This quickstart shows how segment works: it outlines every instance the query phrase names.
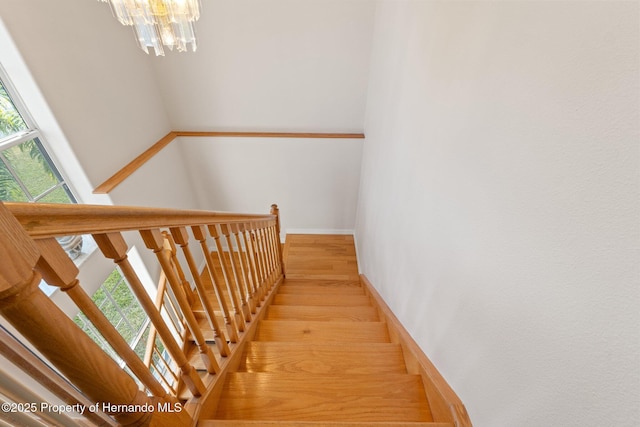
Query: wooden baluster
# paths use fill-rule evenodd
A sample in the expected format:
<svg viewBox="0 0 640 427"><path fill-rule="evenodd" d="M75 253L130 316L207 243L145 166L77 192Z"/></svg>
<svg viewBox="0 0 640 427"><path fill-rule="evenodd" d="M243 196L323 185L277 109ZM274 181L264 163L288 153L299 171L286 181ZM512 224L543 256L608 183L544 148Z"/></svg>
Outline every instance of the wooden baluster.
<svg viewBox="0 0 640 427"><path fill-rule="evenodd" d="M278 275L278 273L274 255L275 255L272 237L270 231L270 221L265 221L263 230L264 238L265 252L268 259L268 263L270 270L270 274L272 285L276 283Z"/></svg>
<svg viewBox="0 0 640 427"><path fill-rule="evenodd" d="M246 323L251 321L250 307L248 303L246 288L242 274L240 272L235 256L235 250L230 234L230 227L226 224L220 224L220 231L227 244L229 250L228 255L230 262L232 276L235 286L238 290L241 303L241 309Z"/></svg>
<svg viewBox="0 0 640 427"><path fill-rule="evenodd" d="M268 221L266 225L265 232L269 258L271 267L274 275L274 281L276 281L279 276L280 271L278 262L277 249L275 244L275 240L274 236L273 231L275 227L275 222Z"/></svg>
<svg viewBox="0 0 640 427"><path fill-rule="evenodd" d="M256 224L255 234L256 236L256 244L258 248L258 255L260 260L263 267L264 287L265 297L271 287L269 269L266 258L264 250L263 241L261 230L262 225L262 221L258 221Z"/></svg>
<svg viewBox="0 0 640 427"><path fill-rule="evenodd" d="M138 405L153 404L152 399L139 390L134 380L120 368L116 362L111 358L39 289L41 274L34 270L40 258L40 252L34 243L4 205L0 203L0 258L3 262L3 267L0 271L0 312L9 323L30 342L80 390L95 402L111 404L115 411L105 411L114 417L121 425L147 425L156 414L149 412L121 411L116 405ZM190 423L188 413L177 413L173 418L174 423L163 422L158 418L155 425L177 425L175 421Z"/></svg>
<svg viewBox="0 0 640 427"><path fill-rule="evenodd" d="M238 328L242 333L245 329L245 319L243 315L240 302L233 285L225 260L223 248L220 239L220 235L215 225L208 226L210 235L213 237L216 245L216 251L222 270L227 290L231 300L235 316L236 324Z"/></svg>
<svg viewBox="0 0 640 427"><path fill-rule="evenodd" d="M205 226L193 226L192 229L195 239L199 241L204 256L206 261L211 282L220 307L222 310L225 324L230 342L234 343L238 342L238 332L239 328L236 324L235 319L231 314L220 283L221 281L215 271L215 264L213 261L212 256L206 241L207 235Z"/></svg>
<svg viewBox="0 0 640 427"><path fill-rule="evenodd" d="M256 305L261 307L262 303L261 290L260 285L261 281L259 277L257 263L254 254L253 247L251 243L251 236L248 225L244 223L238 224L241 232L245 248L245 253L247 260L247 264L249 268L249 272L253 283L253 291L255 295ZM247 239L247 232L249 236Z"/></svg>
<svg viewBox="0 0 640 427"><path fill-rule="evenodd" d="M269 228L269 232L271 244L271 251L273 254L273 264L276 271L276 277L280 277L282 273L282 264L280 258L280 252L278 251L278 247L281 246L280 241L276 227L276 223L274 221Z"/></svg>
<svg viewBox="0 0 640 427"><path fill-rule="evenodd" d="M258 276L260 291L260 299L263 300L265 299L266 295L265 289L266 279L264 267L259 252L258 240L256 232L256 222L252 222L248 224L249 239L252 249L252 254L255 261Z"/></svg>
<svg viewBox="0 0 640 427"><path fill-rule="evenodd" d="M110 322L80 285L77 275L79 271L73 262L54 238L48 238L36 242L42 256L38 264L38 268L47 283L52 286L58 287L68 295L98 330L105 339L132 371L149 390L154 396L170 399L163 387L154 377L134 351ZM173 404L178 402L172 398Z"/></svg>
<svg viewBox="0 0 640 427"><path fill-rule="evenodd" d="M269 252L271 256L273 269L274 269L274 282L278 280L282 273L281 264L280 266L276 240L275 227L275 221L269 221L268 226L266 230L268 236L269 248Z"/></svg>
<svg viewBox="0 0 640 427"><path fill-rule="evenodd" d="M140 233L147 248L154 252L167 278L168 283L171 288L197 347L208 373L213 374L220 372L220 368L211 350L207 344L203 334L193 313L190 305L183 291L180 280L172 267L170 257L163 251L164 243L164 237L158 229L151 230L141 230Z"/></svg>
<svg viewBox="0 0 640 427"><path fill-rule="evenodd" d="M175 243L171 235L167 232L163 230L162 234L168 243L170 247L170 256L176 272L182 285L185 295L191 307L195 300L194 293L185 275L181 265L177 257L177 252L176 248Z"/></svg>
<svg viewBox="0 0 640 427"><path fill-rule="evenodd" d="M244 282L246 286L247 296L251 313L255 314L257 305L255 289L252 282L249 272L249 267L246 248L243 251L243 243L240 238L241 228L242 224L234 223L230 225L231 231L235 239L238 250L238 257Z"/></svg>
<svg viewBox="0 0 640 427"><path fill-rule="evenodd" d="M126 279L132 291L149 317L166 348L180 370L182 379L194 396L201 396L206 390L204 384L196 371L188 361L180 346L175 340L171 331L148 294L128 259L126 242L120 233L108 233L106 234L94 234L93 238L105 257L113 260L119 267Z"/></svg>
<svg viewBox="0 0 640 427"><path fill-rule="evenodd" d="M152 321L149 325L149 332L145 349L145 354L143 360L144 365L150 368L157 334L157 331ZM166 278L165 274L161 270L160 277L158 282L155 306L161 312L162 303L164 295L166 284Z"/></svg>
<svg viewBox="0 0 640 427"><path fill-rule="evenodd" d="M170 289L165 286L164 293L160 295L162 301L160 305L156 304L158 310L165 320L165 323L172 328L172 333L177 337L181 337L183 343L188 333L188 329L185 321L180 314L180 310L178 307L177 302ZM164 275L164 273L161 269L161 274ZM166 275L165 277L165 284L166 286Z"/></svg>
<svg viewBox="0 0 640 427"><path fill-rule="evenodd" d="M283 255L283 251L281 241L281 229L280 212L277 204L272 204L270 213L276 216L276 220L275 229L277 240L277 246L279 263L283 276L285 275L285 269Z"/></svg>
<svg viewBox="0 0 640 427"><path fill-rule="evenodd" d="M63 402L67 404L74 405L80 404L87 407L94 403L74 387L61 375L7 331L4 327L0 327L0 354L15 366L55 395ZM117 427L116 422L105 414L100 410L96 411L85 411L83 416L90 420L95 425ZM6 371L8 365L4 365Z"/></svg>
<svg viewBox="0 0 640 427"><path fill-rule="evenodd" d="M274 253L274 259L277 271L277 277L284 277L284 267L282 259L282 245L280 241L280 237L277 228L277 223L274 223L270 229L273 237Z"/></svg>
<svg viewBox="0 0 640 427"><path fill-rule="evenodd" d="M233 240L235 245L238 249L237 253L239 257L237 261L240 274L246 295L246 300L249 306L251 313L255 314L256 310L255 295L252 286L250 277L248 275L248 268L245 257L245 252L242 248L242 242L240 241L239 230L239 223L229 224L230 236L229 238Z"/></svg>
<svg viewBox="0 0 640 427"><path fill-rule="evenodd" d="M153 352L157 356L157 360L161 362L162 367L160 370L157 365L157 362L153 361L153 353L152 355L152 362L156 370L163 381L167 387L171 389L173 393L177 393L177 385L179 380L174 373L174 367L170 366L170 365L160 352L154 345ZM172 377L172 381L170 384L166 377L166 372Z"/></svg>
<svg viewBox="0 0 640 427"><path fill-rule="evenodd" d="M256 230L259 237L258 242L260 249L260 254L265 270L266 288L267 293L271 288L273 284L272 271L269 264L269 260L267 255L267 251L264 233L264 221L260 221Z"/></svg>
<svg viewBox="0 0 640 427"><path fill-rule="evenodd" d="M187 230L183 226L178 228L171 228L170 230L177 244L181 247L197 289L201 302L213 331L216 344L220 353L224 357L230 355L230 350L225 337L216 318L214 308L203 284L195 261L189 247L189 236Z"/></svg>

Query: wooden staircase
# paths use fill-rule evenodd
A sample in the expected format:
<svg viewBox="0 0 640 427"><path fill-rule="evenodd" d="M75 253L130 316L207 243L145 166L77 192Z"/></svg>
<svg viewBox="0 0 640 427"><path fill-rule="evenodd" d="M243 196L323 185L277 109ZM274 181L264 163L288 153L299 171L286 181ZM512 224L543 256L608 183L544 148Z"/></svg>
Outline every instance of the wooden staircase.
<svg viewBox="0 0 640 427"><path fill-rule="evenodd" d="M291 426L354 426L373 425L396 426L453 426L453 423L435 423L421 375L408 372L401 344L392 342L387 323L358 274L353 238L349 236L288 235L284 251L287 277L280 286L264 318L260 320L252 340L248 342L237 368L228 374L217 402L210 406L208 414L201 414L198 427L268 425Z"/></svg>
<svg viewBox="0 0 640 427"><path fill-rule="evenodd" d="M85 413L84 420L74 417L69 425L148 425L156 427L190 426L393 426L471 427L464 405L399 322L364 275L359 275L352 236L289 235L283 249L279 242L279 210L274 204L269 215L110 206L0 203L0 259L6 260L0 268L0 315L50 362L51 368L11 349L16 346L0 333L0 353L27 374L39 372L40 383L63 402L87 406L97 404L98 412ZM56 236L91 234L103 256L116 264L152 324L142 360L81 287L77 268L56 240ZM38 288L42 278L65 293L88 318L123 362L117 363ZM124 232L138 232L146 248L153 253L161 272L154 301L128 258ZM201 271L196 256L199 252L207 267ZM65 378L50 375L54 366ZM109 402L109 409L100 410L100 403Z"/></svg>

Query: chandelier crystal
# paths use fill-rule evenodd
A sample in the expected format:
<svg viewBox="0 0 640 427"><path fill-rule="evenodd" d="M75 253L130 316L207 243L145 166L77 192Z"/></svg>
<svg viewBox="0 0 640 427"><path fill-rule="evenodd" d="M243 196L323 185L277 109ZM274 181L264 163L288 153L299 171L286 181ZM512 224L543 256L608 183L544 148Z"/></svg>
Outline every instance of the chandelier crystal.
<svg viewBox="0 0 640 427"><path fill-rule="evenodd" d="M193 23L200 18L200 7L199 0L99 0L103 2L108 2L114 15L121 24L133 27L138 43L142 50L149 54L149 47L153 48L156 56L164 56L163 44L171 50L175 47L180 52L187 51L188 45L195 53L196 47L195 29Z"/></svg>

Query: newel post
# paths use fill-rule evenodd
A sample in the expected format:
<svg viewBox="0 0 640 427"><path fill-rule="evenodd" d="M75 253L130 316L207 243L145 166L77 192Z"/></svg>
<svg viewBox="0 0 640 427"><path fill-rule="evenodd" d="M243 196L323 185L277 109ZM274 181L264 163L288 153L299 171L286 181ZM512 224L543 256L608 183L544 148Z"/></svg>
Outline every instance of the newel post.
<svg viewBox="0 0 640 427"><path fill-rule="evenodd" d="M276 231L278 255L282 273L285 277L285 269L283 255L280 233L281 230L280 225L280 218L279 209L277 205L272 203L270 213L276 216Z"/></svg>
<svg viewBox="0 0 640 427"><path fill-rule="evenodd" d="M42 276L36 269L36 265L41 259L41 255L35 243L26 233L4 205L0 202L0 259L2 263L0 269L0 313L14 327L78 388L103 409L103 404L117 405L143 405L151 403L149 397L139 390L135 382L38 288ZM127 426L138 426L147 425L151 420L152 412L121 410L110 410L106 408L106 412L113 416L120 424Z"/></svg>

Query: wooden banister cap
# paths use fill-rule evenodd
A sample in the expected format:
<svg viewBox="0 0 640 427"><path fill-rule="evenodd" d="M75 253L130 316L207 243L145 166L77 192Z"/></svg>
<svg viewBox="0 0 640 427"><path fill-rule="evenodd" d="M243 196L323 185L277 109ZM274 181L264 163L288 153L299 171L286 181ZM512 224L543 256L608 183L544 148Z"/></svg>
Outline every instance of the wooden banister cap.
<svg viewBox="0 0 640 427"><path fill-rule="evenodd" d="M33 269L40 257L40 254L34 242L23 229L19 223L8 210L1 201L0 204L0 258L2 261L2 268L0 268L0 292L6 291L12 288L23 284L31 279L34 273Z"/></svg>

